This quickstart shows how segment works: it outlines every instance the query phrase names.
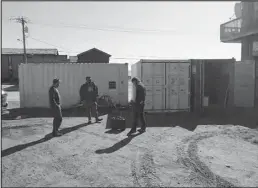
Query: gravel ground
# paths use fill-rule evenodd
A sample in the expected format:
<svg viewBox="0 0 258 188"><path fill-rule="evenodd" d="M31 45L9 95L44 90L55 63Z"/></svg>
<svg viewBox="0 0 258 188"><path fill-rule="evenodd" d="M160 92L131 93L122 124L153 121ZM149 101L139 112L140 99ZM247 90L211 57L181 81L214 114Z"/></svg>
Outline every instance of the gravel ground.
<svg viewBox="0 0 258 188"><path fill-rule="evenodd" d="M53 139L50 134L52 127L52 118L37 118L2 121L2 187L31 186L37 187L78 186L127 186L146 187L154 186L207 187L258 186L258 167L257 162L258 156L257 141L258 131L238 126L200 125L192 132L180 127L169 127L149 128L146 133L129 137L125 136L129 130L116 134L107 134L105 128L106 115L102 124L85 125L86 118L65 118L61 128L64 135Z"/></svg>

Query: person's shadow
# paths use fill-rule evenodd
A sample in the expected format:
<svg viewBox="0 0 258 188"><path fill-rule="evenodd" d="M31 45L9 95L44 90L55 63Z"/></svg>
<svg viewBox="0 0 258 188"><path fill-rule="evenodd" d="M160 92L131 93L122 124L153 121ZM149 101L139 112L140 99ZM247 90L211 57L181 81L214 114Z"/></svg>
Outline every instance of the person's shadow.
<svg viewBox="0 0 258 188"><path fill-rule="evenodd" d="M98 154L102 154L106 153L107 154L115 152L122 148L131 142L131 140L137 136L143 134L139 132L135 134L127 137L124 139L116 143L112 146L108 148L96 150L95 153Z"/></svg>
<svg viewBox="0 0 258 188"><path fill-rule="evenodd" d="M10 148L5 149L1 151L2 157L4 157L10 155L19 151L21 151L29 147L42 143L46 142L52 139L53 138L52 133L48 133L44 138L40 139L39 140L24 144L17 145ZM73 127L65 128L60 131L63 135L64 135L71 132L76 130L82 127L89 125L84 123L85 124L80 124Z"/></svg>

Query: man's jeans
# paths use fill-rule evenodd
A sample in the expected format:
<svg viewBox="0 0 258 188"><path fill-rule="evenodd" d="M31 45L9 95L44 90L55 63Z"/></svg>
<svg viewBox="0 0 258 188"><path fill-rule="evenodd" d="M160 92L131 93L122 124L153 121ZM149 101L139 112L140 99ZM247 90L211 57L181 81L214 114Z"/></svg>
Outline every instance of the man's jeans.
<svg viewBox="0 0 258 188"><path fill-rule="evenodd" d="M62 114L61 107L59 106L55 106L57 107L53 107L52 110L52 114L54 118L53 121L53 134L56 134L57 133L59 128L60 128L62 121Z"/></svg>
<svg viewBox="0 0 258 188"><path fill-rule="evenodd" d="M132 130L136 130L139 119L140 119L141 123L141 127L142 129L146 129L146 123L144 111L144 104L134 104L133 107L133 117L134 115L133 119L134 118Z"/></svg>

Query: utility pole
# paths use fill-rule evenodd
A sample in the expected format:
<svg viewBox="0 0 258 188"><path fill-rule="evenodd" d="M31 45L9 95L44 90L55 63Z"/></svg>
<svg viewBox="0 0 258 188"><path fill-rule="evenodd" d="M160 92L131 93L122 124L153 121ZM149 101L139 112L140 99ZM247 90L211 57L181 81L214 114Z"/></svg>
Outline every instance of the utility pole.
<svg viewBox="0 0 258 188"><path fill-rule="evenodd" d="M24 56L24 63L27 63L27 59L26 48L25 33L25 22L26 22L22 16L21 21L22 27L23 41Z"/></svg>
<svg viewBox="0 0 258 188"><path fill-rule="evenodd" d="M22 27L23 44L24 56L24 63L27 63L27 59L26 48L26 42L25 29L25 25L28 21L23 17L19 17L21 18L12 18L9 20L14 20L19 23L21 23Z"/></svg>

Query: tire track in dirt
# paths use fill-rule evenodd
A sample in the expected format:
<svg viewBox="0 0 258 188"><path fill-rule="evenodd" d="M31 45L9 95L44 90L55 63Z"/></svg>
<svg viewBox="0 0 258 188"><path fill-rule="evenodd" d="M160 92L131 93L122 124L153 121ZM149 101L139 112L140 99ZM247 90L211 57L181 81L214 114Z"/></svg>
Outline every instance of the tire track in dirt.
<svg viewBox="0 0 258 188"><path fill-rule="evenodd" d="M146 151L148 152L144 152L140 157L138 156L136 160L131 162L131 172L133 179L134 186L143 187L161 187L163 186L161 181L159 177L156 174L156 168L154 163L153 156L151 153L151 151Z"/></svg>
<svg viewBox="0 0 258 188"><path fill-rule="evenodd" d="M156 173L156 169L153 157L152 151L153 150L144 148L143 150L143 154L141 156L138 151L136 159L132 161L131 166L131 174L133 178L133 180L134 186L143 187L162 187L164 186L161 180ZM152 137L155 141L153 147L159 142L167 138L167 136L171 135L172 134L166 130L171 130L169 129L171 128L164 130L164 134L161 134L156 137Z"/></svg>
<svg viewBox="0 0 258 188"><path fill-rule="evenodd" d="M220 176L215 174L210 170L208 166L203 163L200 159L198 155L198 144L201 140L209 138L214 136L233 133L231 130L223 130L225 131L220 131L206 132L198 133L192 136L186 138L182 140L181 141L177 146L177 150L179 157L179 161L185 166L189 168L195 173L191 174L193 175L195 180L200 182L204 185L206 186L217 187L234 187L236 186L232 183L226 180Z"/></svg>

